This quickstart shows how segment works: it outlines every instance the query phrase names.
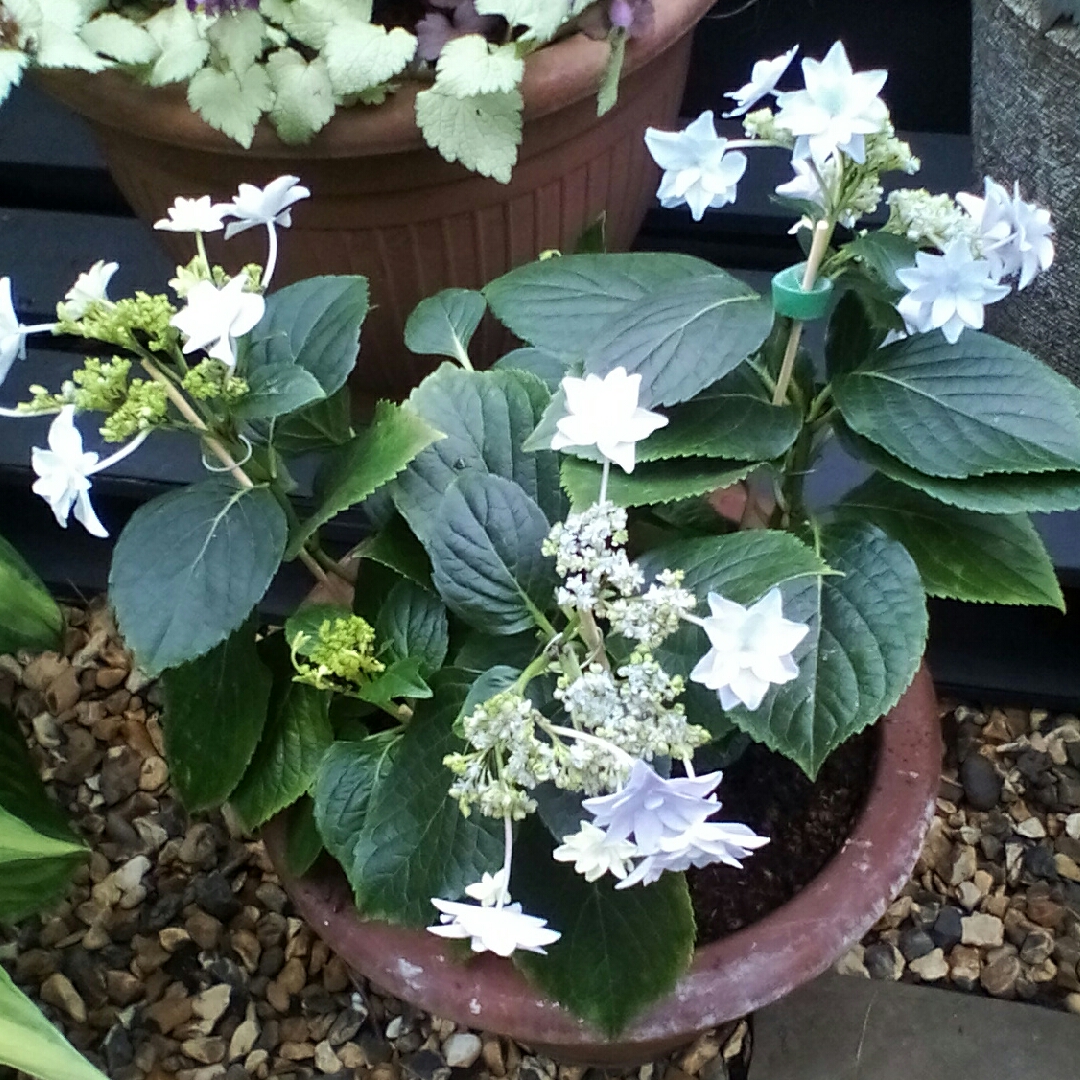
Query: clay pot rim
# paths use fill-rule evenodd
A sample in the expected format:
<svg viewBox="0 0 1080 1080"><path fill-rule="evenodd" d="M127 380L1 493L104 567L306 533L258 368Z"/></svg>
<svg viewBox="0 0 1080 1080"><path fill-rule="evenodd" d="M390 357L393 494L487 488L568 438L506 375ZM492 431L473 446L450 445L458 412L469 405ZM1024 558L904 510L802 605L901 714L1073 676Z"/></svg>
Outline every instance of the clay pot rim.
<svg viewBox="0 0 1080 1080"><path fill-rule="evenodd" d="M258 124L252 146L247 150L206 124L190 109L183 86L147 87L115 69L93 74L70 69L36 69L33 74L46 91L81 115L103 126L137 131L149 140L236 156L255 156L267 159L347 158L412 151L426 146L414 119L415 96L422 87L414 84L395 92L380 106L339 109L330 123L303 147L283 144L265 119ZM577 32L528 56L522 89L526 122L551 114L597 92L608 54L607 44ZM712 6L715 0L657 0L651 31L628 44L623 75L631 73L672 47Z"/></svg>
<svg viewBox="0 0 1080 1080"><path fill-rule="evenodd" d="M690 971L680 979L673 993L650 1008L616 1040L610 1042L533 989L507 960L483 954L462 965L434 934L359 919L343 874L337 865L297 881L283 871L285 817L280 815L263 829L268 850L302 916L349 962L390 993L459 1023L508 1034L525 1044L593 1064L623 1064L647 1060L690 1041L700 1032L757 1009L825 970L879 918L910 875L934 811L940 768L941 741L933 682L924 664L905 694L879 725L881 737L877 766L865 807L850 837L822 872L793 899L758 922L699 950Z"/></svg>

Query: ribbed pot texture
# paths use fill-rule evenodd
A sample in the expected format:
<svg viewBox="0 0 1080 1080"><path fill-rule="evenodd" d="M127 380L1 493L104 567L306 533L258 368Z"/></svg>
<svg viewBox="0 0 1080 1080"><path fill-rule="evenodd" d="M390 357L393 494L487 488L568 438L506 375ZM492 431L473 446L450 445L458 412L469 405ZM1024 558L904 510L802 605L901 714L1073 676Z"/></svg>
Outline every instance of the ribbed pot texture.
<svg viewBox="0 0 1080 1080"><path fill-rule="evenodd" d="M408 314L420 300L445 287L477 287L548 249L571 250L581 233L606 210L609 248L627 250L650 204L659 175L642 142L645 127L675 125L688 69L693 28L713 0L657 0L652 32L630 43L618 104L604 118L596 118L596 94L608 47L577 33L529 57L524 83L525 125L519 160L509 185L475 175L426 148L414 121L415 87L397 92L381 107L343 110L306 147L285 147L267 125L261 126L248 152L206 125L188 109L182 87L146 88L118 73L40 72L43 87L89 121L111 174L138 216L149 223L162 217L177 196L212 195L216 201L229 200L240 182L263 184L283 173L294 173L312 190L312 198L293 209L294 227L283 238L277 285L323 273L359 273L370 278L374 306L365 323L354 389L365 396L403 396L435 366L433 358L416 357L405 349L401 335ZM210 256L228 267L265 258L265 238L253 229L224 244L219 237L208 237ZM487 321L475 342L476 359L491 363L507 343L504 331ZM185 262L192 256L187 237L158 233L173 257Z"/></svg>
<svg viewBox="0 0 1080 1080"><path fill-rule="evenodd" d="M925 666L897 705L878 725L881 738L875 776L864 808L849 839L821 873L793 899L758 922L699 950L690 971L679 981L673 993L645 1011L617 1041L607 1040L529 985L509 961L484 953L462 964L441 938L426 932L361 919L341 868L326 858L305 878L290 877L284 863L286 815L278 815L262 832L268 851L299 912L343 959L383 989L434 1014L474 1028L505 1034L560 1061L612 1067L644 1063L692 1041L698 1034L768 1004L824 971L881 916L912 872L933 814L939 779L942 744L933 684Z"/></svg>
<svg viewBox="0 0 1080 1080"><path fill-rule="evenodd" d="M1040 31L1039 0L973 0L972 129L974 160L979 179L988 174L1011 190L1014 180L1019 180L1023 197L1051 208L1056 229L1056 261L1050 272L1039 276L1027 289L987 308L988 329L1039 357L1075 382L1080 383L1080 198L1080 128L1075 110L1080 93L1080 28L1066 21L1045 34Z"/></svg>

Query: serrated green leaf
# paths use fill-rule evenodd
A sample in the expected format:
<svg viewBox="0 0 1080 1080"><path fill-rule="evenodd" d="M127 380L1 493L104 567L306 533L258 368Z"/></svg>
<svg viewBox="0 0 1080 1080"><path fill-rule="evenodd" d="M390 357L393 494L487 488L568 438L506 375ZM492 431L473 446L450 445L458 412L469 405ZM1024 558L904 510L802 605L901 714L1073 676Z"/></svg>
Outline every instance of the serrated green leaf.
<svg viewBox="0 0 1080 1080"><path fill-rule="evenodd" d="M524 61L518 54L517 46L512 43L501 45L490 44L479 32L451 39L443 47L438 58L436 84L440 92L463 98L479 95L516 91L524 73Z"/></svg>
<svg viewBox="0 0 1080 1080"><path fill-rule="evenodd" d="M383 84L402 72L416 54L417 38L400 27L388 29L361 18L347 18L336 22L321 51L334 92L340 96L354 95Z"/></svg>
<svg viewBox="0 0 1080 1080"><path fill-rule="evenodd" d="M0 535L0 653L13 653L23 648L35 651L59 648L64 628L63 615L41 581L15 548Z"/></svg>
<svg viewBox="0 0 1080 1080"><path fill-rule="evenodd" d="M649 1004L672 991L679 976L688 970L694 951L695 921L684 875L666 873L654 884L616 891L610 874L590 884L568 865L551 860L552 839L534 817L524 822L515 849L512 883L513 895L530 914L546 919L550 928L561 932L561 939L547 947L547 955L517 953L513 962L544 991L612 1040Z"/></svg>
<svg viewBox="0 0 1080 1080"><path fill-rule="evenodd" d="M172 779L188 812L194 813L208 810L225 802L244 775L265 727L272 683L271 673L260 659L256 645L257 621L253 616L223 642L200 658L163 672L162 685L165 697L164 724L165 749ZM228 739L222 739L222 730L228 730Z"/></svg>
<svg viewBox="0 0 1080 1080"><path fill-rule="evenodd" d="M324 127L333 116L336 106L334 92L325 61L322 57L316 57L309 62L294 48L282 48L272 53L267 60L267 69L275 97L270 113L270 118L280 139L287 144L303 144Z"/></svg>
<svg viewBox="0 0 1080 1080"><path fill-rule="evenodd" d="M91 12L81 4L73 2L67 3L54 2L44 6L36 4L20 12L18 4L9 5L9 13L16 21L18 28L15 34L16 40L25 35L31 37L35 65L44 68L75 68L91 72L98 72L110 66L109 62L96 54L79 35Z"/></svg>
<svg viewBox="0 0 1080 1080"><path fill-rule="evenodd" d="M568 372L564 359L558 355L538 348L525 347L511 351L497 361L493 368L500 370L518 370L527 372L538 377L552 395L556 393L563 378Z"/></svg>
<svg viewBox="0 0 1080 1080"><path fill-rule="evenodd" d="M44 1017L34 1003L19 991L6 971L0 968L0 1064L46 1080L108 1080L103 1074L95 1068L64 1039L59 1030Z"/></svg>
<svg viewBox="0 0 1080 1080"><path fill-rule="evenodd" d="M263 643L263 654L273 669L273 683L265 728L248 768L229 801L248 829L255 830L283 809L291 805L311 788L322 757L333 741L333 732L329 719L330 693L293 681L293 670L288 652L280 635Z"/></svg>
<svg viewBox="0 0 1080 1080"><path fill-rule="evenodd" d="M222 72L210 67L200 68L188 81L187 99L191 109L199 114L208 125L223 133L246 149L250 148L254 135L255 128L263 114L273 106L274 98L269 76L264 66L255 63L241 74L231 71Z"/></svg>
<svg viewBox="0 0 1080 1080"><path fill-rule="evenodd" d="M609 35L609 53L602 76L597 101L597 116L602 117L612 109L617 102L619 84L623 67L628 36L627 32L621 28L615 28Z"/></svg>
<svg viewBox="0 0 1080 1080"><path fill-rule="evenodd" d="M535 346L584 362L584 372L605 375L618 366L643 375L640 405L647 408L684 402L726 376L763 343L773 322L771 305L734 277L704 261L687 256L668 254L634 254L626 255L573 255L529 264L490 283L484 291L494 314L522 339Z"/></svg>
<svg viewBox="0 0 1080 1080"><path fill-rule="evenodd" d="M475 6L478 14L503 16L512 27L523 26L528 28L525 38L530 41L547 42L569 18L571 13L571 3L567 0L476 0Z"/></svg>
<svg viewBox="0 0 1080 1080"><path fill-rule="evenodd" d="M115 12L105 11L84 25L80 32L82 39L92 50L124 64L145 64L155 60L159 50L154 40L145 28Z"/></svg>
<svg viewBox="0 0 1080 1080"><path fill-rule="evenodd" d="M387 649L390 657L397 660L412 658L418 661L418 671L421 676L427 676L440 669L446 657L449 644L449 629L446 609L440 600L429 591L410 581L401 581L392 588L381 608L375 626L378 647Z"/></svg>
<svg viewBox="0 0 1080 1080"><path fill-rule="evenodd" d="M482 470L515 481L541 508L551 522L565 515L566 501L560 486L558 455L550 450L531 454L522 448L527 435L535 428L549 401L548 391L536 377L520 371L469 372L445 363L409 395L408 403L433 426L447 436L418 455L392 487L393 501L415 534L426 544L432 526L433 516L447 489L460 475Z"/></svg>
<svg viewBox="0 0 1080 1080"><path fill-rule="evenodd" d="M361 832L345 867L362 915L420 927L428 926L436 916L430 898L459 899L467 885L498 869L503 859L503 823L476 813L466 818L448 792L453 777L441 762L447 754L461 751L465 744L453 735L451 726L465 699L468 683L446 680L439 685L434 699L419 706L395 750L393 763L374 788ZM426 854L422 859L415 857L420 849Z"/></svg>
<svg viewBox="0 0 1080 1080"><path fill-rule="evenodd" d="M288 558L296 557L309 537L337 514L359 503L400 474L419 453L440 439L440 434L409 406L379 401L372 424L348 443L329 454L320 477L320 504L314 513L292 532L286 554Z"/></svg>
<svg viewBox="0 0 1080 1080"><path fill-rule="evenodd" d="M434 524L426 545L432 560L434 584L448 607L468 624L487 633L511 635L535 626L534 613L550 605L555 582L553 562L541 554L540 545L551 529L544 513L519 485L501 477L479 472L463 474L447 491L437 509Z"/></svg>
<svg viewBox="0 0 1080 1080"><path fill-rule="evenodd" d="M877 474L845 497L839 508L841 515L870 521L903 545L919 567L925 589L930 595L972 602L1049 605L1065 611L1064 600L1048 553L1026 514L997 514L975 513L948 506L920 492Z"/></svg>
<svg viewBox="0 0 1080 1080"><path fill-rule="evenodd" d="M259 11L250 9L223 11L207 26L206 35L211 44L225 60L229 68L239 75L247 71L262 54L266 37L267 23Z"/></svg>
<svg viewBox="0 0 1080 1080"><path fill-rule="evenodd" d="M875 445L839 423L836 428L839 439L847 451L891 479L924 492L940 502L979 513L1004 514L1063 511L1080 509L1080 472L1010 473L994 473L960 480L928 476L905 465Z"/></svg>
<svg viewBox="0 0 1080 1080"><path fill-rule="evenodd" d="M352 438L350 394L347 387L343 387L330 396L314 402L292 414L279 418L273 427L270 440L277 451L286 456L294 456L314 450L325 450L342 445Z"/></svg>
<svg viewBox="0 0 1080 1080"><path fill-rule="evenodd" d="M474 290L454 288L442 290L434 296L421 301L408 318L404 333L406 346L416 354L445 356L456 360L467 368L471 367L468 352L468 346L486 310L486 302L482 294Z"/></svg>
<svg viewBox="0 0 1080 1080"><path fill-rule="evenodd" d="M877 351L863 366L833 380L834 397L845 422L853 429L914 469L934 476L961 478L999 472L1047 472L1080 467L1080 390L1024 351L982 333L966 332L955 345L949 345L939 332L909 338Z"/></svg>
<svg viewBox="0 0 1080 1080"><path fill-rule="evenodd" d="M535 658L538 647L536 633L527 631L516 635L502 636L488 634L478 631L469 631L462 640L460 649L454 657L453 662L455 667L475 677L492 668L503 665L523 670Z"/></svg>
<svg viewBox="0 0 1080 1080"><path fill-rule="evenodd" d="M825 346L826 367L830 379L859 367L882 345L891 329L900 330L904 324L892 304L869 297L855 289L849 289L843 293L834 308L828 323Z"/></svg>
<svg viewBox="0 0 1080 1080"><path fill-rule="evenodd" d="M887 288L901 293L908 290L897 276L897 271L913 267L916 261L915 256L920 247L906 237L879 230L864 232L845 245L845 251L869 268Z"/></svg>
<svg viewBox="0 0 1080 1080"><path fill-rule="evenodd" d="M316 378L309 372L295 363L263 364L251 370L248 376L249 393L237 403L235 410L236 415L246 419L270 419L291 413L325 397L324 391Z"/></svg>
<svg viewBox="0 0 1080 1080"><path fill-rule="evenodd" d="M896 704L918 669L926 643L927 619L924 591L917 566L902 545L869 523L838 523L821 531L822 555L839 574L783 585L784 617L808 625L811 630L792 654L800 672L795 681L772 687L759 708L752 712L740 706L726 712L727 717L754 739L792 759L813 779L827 756L845 740L866 728Z"/></svg>
<svg viewBox="0 0 1080 1080"><path fill-rule="evenodd" d="M285 639L290 649L304 656L310 655L310 646L317 641L320 629L324 623L343 618L349 618L352 613L347 606L329 603L321 604L311 604L305 603L286 619L284 630Z"/></svg>
<svg viewBox="0 0 1080 1080"><path fill-rule="evenodd" d="M392 704L395 699L426 699L432 696L431 688L420 675L422 660L418 657L410 657L392 662L386 670L358 689L356 694L359 699L376 705L397 716L397 710Z"/></svg>
<svg viewBox="0 0 1080 1080"><path fill-rule="evenodd" d="M484 94L461 98L445 92L436 86L419 93L416 98L416 120L428 145L438 150L448 162L459 162L467 168L502 183L509 183L521 140L522 124L522 98L518 91Z"/></svg>
<svg viewBox="0 0 1080 1080"><path fill-rule="evenodd" d="M240 489L230 477L215 477L156 498L135 511L116 543L108 587L121 632L143 670L152 676L202 655L224 640L243 623L265 593L283 558L288 526L281 506L268 488Z"/></svg>
<svg viewBox="0 0 1080 1080"><path fill-rule="evenodd" d="M264 316L253 332L245 370L292 363L310 372L329 396L343 387L356 362L362 325L369 307L368 279L358 275L328 275L305 279L274 292L267 298Z"/></svg>
<svg viewBox="0 0 1080 1080"><path fill-rule="evenodd" d="M160 86L175 82L186 81L202 68L209 55L210 45L206 39L204 26L185 5L173 5L164 7L143 24L160 51L149 73L148 80L151 86Z"/></svg>
<svg viewBox="0 0 1080 1080"><path fill-rule="evenodd" d="M727 462L709 458L680 458L672 460L640 464L629 474L617 468L611 469L606 497L617 504L630 507L669 502L710 493L738 482L758 465L751 463ZM602 466L567 456L563 461L561 472L562 483L575 507L589 506L598 499L601 484Z"/></svg>
<svg viewBox="0 0 1080 1080"><path fill-rule="evenodd" d="M355 553L359 558L369 560L391 570L400 577L430 591L432 590L430 560L425 550L400 515L395 514L387 525L377 533L367 538L356 548ZM366 569L361 569L361 587Z"/></svg>

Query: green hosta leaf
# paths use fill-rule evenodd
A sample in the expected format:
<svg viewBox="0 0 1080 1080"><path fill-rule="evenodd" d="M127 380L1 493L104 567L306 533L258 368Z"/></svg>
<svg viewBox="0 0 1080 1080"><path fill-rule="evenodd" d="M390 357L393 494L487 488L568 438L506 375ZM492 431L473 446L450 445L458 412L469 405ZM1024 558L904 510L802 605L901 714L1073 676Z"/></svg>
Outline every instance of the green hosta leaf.
<svg viewBox="0 0 1080 1080"><path fill-rule="evenodd" d="M405 326L405 344L414 353L427 355L432 354L450 357L469 368L468 346L486 310L486 301L481 293L468 289L455 288L444 290L421 302L410 315Z"/></svg>
<svg viewBox="0 0 1080 1080"><path fill-rule="evenodd" d="M562 938L547 948L547 955L517 953L514 962L541 988L609 1038L615 1038L646 1005L670 992L690 964L694 951L695 921L684 875L667 873L652 885L616 891L610 874L590 885L568 865L551 860L552 842L545 829L533 818L524 823L515 851L513 895L530 914L546 919L550 928L560 931Z"/></svg>
<svg viewBox="0 0 1080 1080"><path fill-rule="evenodd" d="M268 488L240 489L230 477L216 477L157 498L137 509L117 541L110 576L110 595L123 636L143 669L152 676L203 655L239 627L263 596L284 555L287 527L284 512Z"/></svg>
<svg viewBox="0 0 1080 1080"><path fill-rule="evenodd" d="M0 706L0 807L19 818L39 832L59 841L70 842L76 839L64 815L48 795L41 781L15 718L4 708Z"/></svg>
<svg viewBox="0 0 1080 1080"><path fill-rule="evenodd" d="M356 362L360 339L360 329L368 310L368 283L364 277L340 275L309 278L274 292L267 298L265 315L251 335L252 343L247 363L250 371L264 365L296 364L313 375L328 396L343 387Z"/></svg>
<svg viewBox="0 0 1080 1080"><path fill-rule="evenodd" d="M597 116L603 116L611 110L617 102L619 84L624 63L628 34L620 29L612 32L609 36L609 54L601 80L597 101Z"/></svg>
<svg viewBox="0 0 1080 1080"><path fill-rule="evenodd" d="M451 726L465 699L468 685L462 681L440 683L435 699L420 706L400 740L391 765L373 791L360 835L345 868L355 891L359 910L367 917L382 918L423 928L436 918L431 898L459 899L467 885L498 869L503 859L503 823L476 813L466 818L448 792L452 776L442 763L447 754L461 751L465 745L453 735Z"/></svg>
<svg viewBox="0 0 1080 1080"><path fill-rule="evenodd" d="M604 375L618 365L643 375L641 405L648 408L687 400L725 376L763 343L772 323L772 307L743 283L701 259L671 254L634 254L626 255L573 255L529 264L494 281L484 290L494 314L521 338L535 346L571 358L584 359L584 372Z"/></svg>
<svg viewBox="0 0 1080 1080"><path fill-rule="evenodd" d="M526 39L541 42L549 40L570 17L572 5L569 0L477 0L475 5L478 15L501 15L512 26L523 26L528 28Z"/></svg>
<svg viewBox="0 0 1080 1080"><path fill-rule="evenodd" d="M262 734L266 722L272 682L271 673L260 659L256 645L257 621L253 616L225 641L201 657L163 673L162 682L165 697L164 736L171 777L186 808L193 813L216 807L226 800L243 777ZM222 739L222 730L228 730L228 738Z"/></svg>
<svg viewBox="0 0 1080 1080"><path fill-rule="evenodd" d="M920 570L926 591L931 595L972 602L1012 604L1044 604L1066 610L1050 557L1027 515L974 513L945 505L927 495L877 475L846 496L840 508L842 514L870 521L904 545Z"/></svg>
<svg viewBox="0 0 1080 1080"><path fill-rule="evenodd" d="M246 419L270 419L293 412L325 397L323 389L317 379L308 371L294 363L262 364L250 371L248 376L249 392L237 405L235 411L237 415Z"/></svg>
<svg viewBox="0 0 1080 1080"><path fill-rule="evenodd" d="M526 347L513 350L497 361L494 367L501 370L518 370L528 372L540 379L552 395L556 393L563 378L567 373L566 364L562 357L541 349Z"/></svg>
<svg viewBox="0 0 1080 1080"><path fill-rule="evenodd" d="M255 64L245 70L242 74L205 67L197 71L188 82L187 98L190 107L202 117L208 125L220 131L248 150L251 146L255 128L263 114L273 106L274 98L269 76L264 66Z"/></svg>
<svg viewBox="0 0 1080 1080"><path fill-rule="evenodd" d="M275 643L266 651L276 653L273 686L265 729L244 776L229 800L240 818L250 830L257 828L308 791L312 784L322 757L333 741L333 732L329 719L330 694L292 680L292 666L282 642L270 638Z"/></svg>
<svg viewBox="0 0 1080 1080"><path fill-rule="evenodd" d="M608 486L608 497L617 504L625 506L642 506L673 501L709 493L728 486L742 479L757 466L750 463L731 463L708 458L680 458L674 460L640 464L629 475L616 467L611 470ZM567 456L563 462L561 473L563 486L568 493L574 506L587 506L596 501L599 494L602 472L601 466Z"/></svg>
<svg viewBox="0 0 1080 1080"><path fill-rule="evenodd" d="M351 406L348 388L344 386L329 397L316 401L294 413L279 419L273 427L270 440L277 451L287 457L315 450L326 450L347 443L353 434L351 423Z"/></svg>
<svg viewBox="0 0 1080 1080"><path fill-rule="evenodd" d="M552 451L529 453L522 448L527 436L535 428L548 403L550 395L536 377L520 371L468 372L446 363L415 389L408 400L420 415L447 436L421 453L392 486L394 503L415 534L426 543L432 527L433 516L450 484L461 475L477 471L488 472L515 481L543 510L551 522L564 516L566 503L560 487L558 456Z"/></svg>
<svg viewBox="0 0 1080 1080"><path fill-rule="evenodd" d="M172 5L164 8L148 19L144 25L160 52L154 61L148 77L150 85L159 86L174 82L186 81L202 68L209 55L210 47L206 39L204 26L185 5Z"/></svg>
<svg viewBox="0 0 1080 1080"><path fill-rule="evenodd" d="M355 554L361 558L370 560L392 571L399 576L428 590L432 590L430 559L422 546L400 515L394 515L386 526L377 533L367 538L357 547ZM363 588L362 575L366 573L366 569L361 571L361 578L357 586Z"/></svg>
<svg viewBox="0 0 1080 1080"><path fill-rule="evenodd" d="M316 823L324 844L333 857L345 867L350 867L352 851L361 833L371 796L380 779L390 768L398 742L381 737L372 737L359 741L337 741L327 750L319 765L313 789Z"/></svg>
<svg viewBox="0 0 1080 1080"><path fill-rule="evenodd" d="M449 630L446 609L440 600L429 591L410 581L401 581L392 588L380 611L375 627L378 646L389 650L389 655L398 660L413 658L419 662L418 672L423 676L432 674L440 669L446 657L449 643Z"/></svg>
<svg viewBox="0 0 1080 1080"><path fill-rule="evenodd" d="M437 62L437 86L440 91L460 98L495 93L508 93L516 90L524 74L524 61L518 54L517 46L512 43L504 45L491 45L480 33L471 33L451 40L443 46Z"/></svg>
<svg viewBox="0 0 1080 1080"><path fill-rule="evenodd" d="M550 604L555 581L552 561L540 554L540 546L549 531L548 521L536 503L514 482L490 474L466 473L448 490L438 508L427 546L432 560L435 586L451 610L471 626L489 633L510 635L534 627L534 613Z"/></svg>
<svg viewBox="0 0 1080 1080"><path fill-rule="evenodd" d="M108 1080L64 1039L59 1030L44 1017L34 1003L19 991L5 970L0 967L0 1064L46 1080Z"/></svg>
<svg viewBox="0 0 1080 1080"><path fill-rule="evenodd" d="M23 648L35 651L59 648L63 631L63 617L59 608L35 573L11 544L0 535L0 653L13 653Z"/></svg>
<svg viewBox="0 0 1080 1080"><path fill-rule="evenodd" d="M80 32L83 41L93 50L124 64L147 64L155 59L159 50L153 38L145 28L118 14L106 11L84 25Z"/></svg>
<svg viewBox="0 0 1080 1080"><path fill-rule="evenodd" d="M305 541L319 528L339 513L359 503L401 473L419 453L439 440L440 434L409 406L379 402L371 425L328 457L320 477L321 502L316 512L292 533L286 555L291 558L297 556Z"/></svg>
<svg viewBox="0 0 1080 1080"><path fill-rule="evenodd" d="M294 48L281 48L272 53L267 60L267 69L275 97L270 113L270 118L280 139L287 144L301 144L306 142L329 122L336 108L335 97L325 60L319 55L309 62Z"/></svg>
<svg viewBox="0 0 1080 1080"><path fill-rule="evenodd" d="M1036 512L1050 512L1080 509L1080 472L1060 472L994 474L957 480L930 476L908 467L872 443L839 424L836 429L841 441L847 450L888 478L925 492L939 501L959 508L979 513L1006 514Z"/></svg>
<svg viewBox="0 0 1080 1080"><path fill-rule="evenodd" d="M839 574L784 586L784 617L810 625L810 632L793 653L800 675L792 682L771 688L758 710L752 712L740 706L726 712L731 721L753 738L792 759L813 779L828 754L851 736L863 730L895 704L916 673L925 647L927 628L925 597L917 566L902 545L868 523L831 525L822 532L822 555Z"/></svg>
<svg viewBox="0 0 1080 1080"><path fill-rule="evenodd" d="M288 871L292 876L299 877L305 875L318 859L325 848L315 820L313 799L303 796L291 813L287 822L285 857L285 864Z"/></svg>
<svg viewBox="0 0 1080 1080"><path fill-rule="evenodd" d="M448 162L459 162L468 169L493 178L502 183L509 183L521 139L522 123L522 98L518 91L482 94L461 98L445 92L436 86L418 93L416 100L416 119L428 145L438 150Z"/></svg>
<svg viewBox="0 0 1080 1080"><path fill-rule="evenodd" d="M323 46L321 51L334 92L339 96L358 94L385 83L402 72L415 55L417 42L416 37L399 27L388 30L365 19L351 18L338 24Z"/></svg>
<svg viewBox="0 0 1080 1080"><path fill-rule="evenodd" d="M962 478L996 472L1046 472L1080 467L1080 390L1023 351L982 333L966 332L955 345L949 345L939 332L913 337L879 350L863 367L838 377L833 384L836 402L847 425L914 469L935 476Z"/></svg>

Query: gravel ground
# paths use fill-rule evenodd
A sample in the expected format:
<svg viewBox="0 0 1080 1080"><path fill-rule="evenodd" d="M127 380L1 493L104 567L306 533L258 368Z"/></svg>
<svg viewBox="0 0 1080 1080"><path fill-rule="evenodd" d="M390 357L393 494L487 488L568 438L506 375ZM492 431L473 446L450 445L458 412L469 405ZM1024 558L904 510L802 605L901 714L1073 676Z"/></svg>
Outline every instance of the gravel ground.
<svg viewBox="0 0 1080 1080"><path fill-rule="evenodd" d="M746 1021L726 1026L667 1059L620 1074L558 1064L504 1038L462 1029L381 994L357 977L294 915L262 849L225 814L190 823L169 786L155 688L133 670L102 604L70 611L64 654L0 660L0 700L21 718L45 778L94 850L64 903L0 941L0 960L68 1037L115 1080L231 1080L323 1076L366 1080L593 1080L620 1075L646 1080L737 1080L744 1074L751 1033ZM1033 711L975 709L943 701L942 714L950 741L935 822L913 879L865 941L839 962L839 969L863 976L917 980L1003 997L1017 997L1080 1011L1080 720Z"/></svg>

